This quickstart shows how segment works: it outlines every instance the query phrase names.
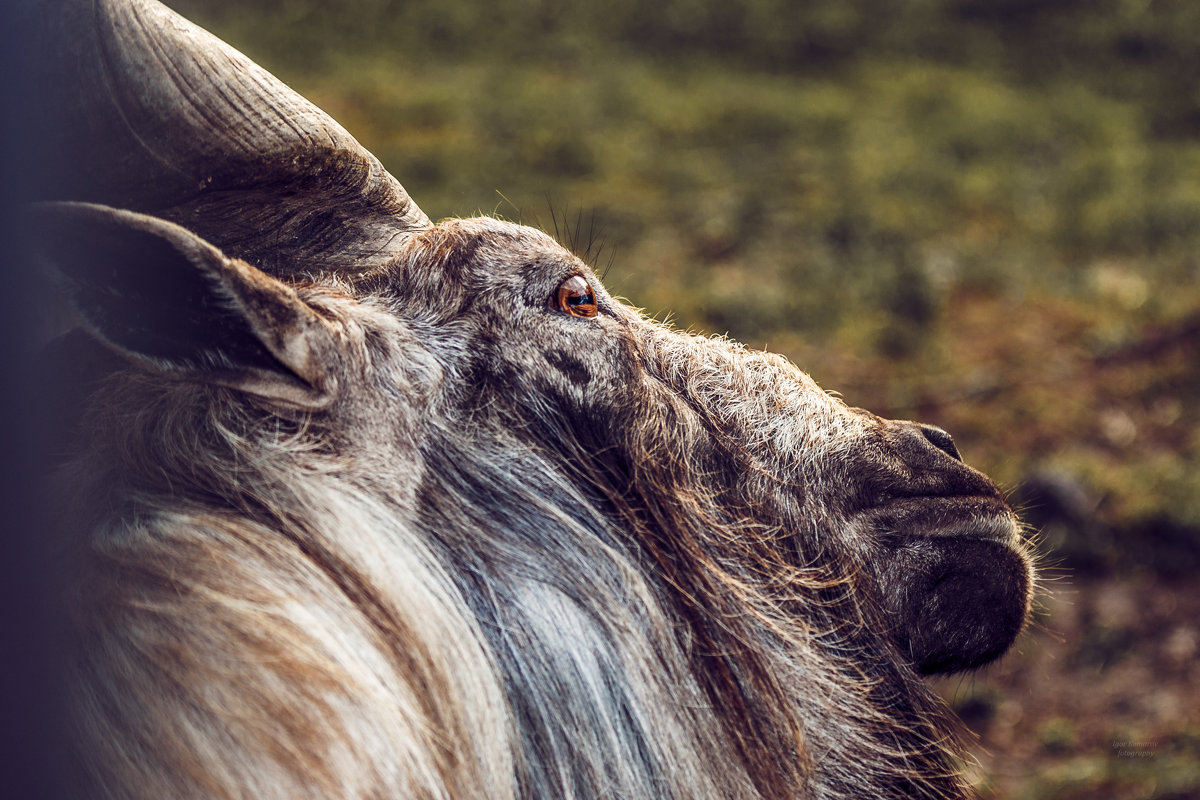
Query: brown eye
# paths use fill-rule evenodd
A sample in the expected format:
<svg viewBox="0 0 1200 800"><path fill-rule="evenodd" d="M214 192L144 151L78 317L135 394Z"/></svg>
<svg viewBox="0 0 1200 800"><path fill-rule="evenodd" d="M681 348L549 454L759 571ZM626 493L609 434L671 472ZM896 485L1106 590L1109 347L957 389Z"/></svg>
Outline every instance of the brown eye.
<svg viewBox="0 0 1200 800"><path fill-rule="evenodd" d="M582 276L577 275L569 278L560 285L556 291L553 306L564 313L574 316L583 317L595 317L597 313L597 306L595 296L589 284Z"/></svg>

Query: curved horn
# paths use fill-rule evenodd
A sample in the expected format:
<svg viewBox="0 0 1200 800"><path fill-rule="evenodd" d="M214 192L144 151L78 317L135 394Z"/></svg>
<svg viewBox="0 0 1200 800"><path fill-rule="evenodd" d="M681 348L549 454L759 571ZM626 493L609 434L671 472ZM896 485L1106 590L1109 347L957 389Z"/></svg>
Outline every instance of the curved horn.
<svg viewBox="0 0 1200 800"><path fill-rule="evenodd" d="M177 222L231 254L279 276L324 272L365 273L386 265L407 235L431 223L379 161L331 118L236 50L153 0L53 0L36 9L39 62L34 68L39 108L32 110L44 173L39 177L40 199L92 201L148 213Z"/></svg>

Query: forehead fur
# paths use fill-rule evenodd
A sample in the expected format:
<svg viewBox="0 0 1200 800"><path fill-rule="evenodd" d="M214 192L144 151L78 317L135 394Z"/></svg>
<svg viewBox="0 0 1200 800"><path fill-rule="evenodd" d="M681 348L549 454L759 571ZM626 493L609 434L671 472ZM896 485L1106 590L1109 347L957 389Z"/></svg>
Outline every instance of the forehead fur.
<svg viewBox="0 0 1200 800"><path fill-rule="evenodd" d="M570 253L549 236L535 229L489 218L445 220L412 238L389 272L389 287L395 294L450 309L461 310L464 298L480 290L518 283L535 265L568 264L583 266Z"/></svg>

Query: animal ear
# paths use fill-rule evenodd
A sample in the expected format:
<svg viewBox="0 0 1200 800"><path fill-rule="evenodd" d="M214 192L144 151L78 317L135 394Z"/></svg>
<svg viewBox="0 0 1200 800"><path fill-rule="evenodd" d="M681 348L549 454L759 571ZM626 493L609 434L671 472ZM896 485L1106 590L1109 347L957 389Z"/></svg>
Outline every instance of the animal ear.
<svg viewBox="0 0 1200 800"><path fill-rule="evenodd" d="M85 327L128 360L158 369L188 374L207 382L229 386L293 406L316 408L329 403L334 381L327 368L336 358L336 342L328 323L299 297L294 289L239 260L228 258L219 250L181 226L150 216L87 203L46 203L35 207L35 242L60 274Z"/></svg>

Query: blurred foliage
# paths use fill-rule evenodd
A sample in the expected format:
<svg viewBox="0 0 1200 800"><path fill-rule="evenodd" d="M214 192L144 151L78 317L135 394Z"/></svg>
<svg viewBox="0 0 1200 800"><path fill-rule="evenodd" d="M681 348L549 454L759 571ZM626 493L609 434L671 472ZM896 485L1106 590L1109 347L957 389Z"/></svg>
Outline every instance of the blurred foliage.
<svg viewBox="0 0 1200 800"><path fill-rule="evenodd" d="M1012 487L1031 483L1021 498L1052 544L1086 568L1200 563L1200 147L1200 5L1181 0L678 0L575 3L558 0L174 0L170 4L238 46L333 115L382 160L432 217L493 213L551 229L566 222L581 249L591 248L610 288L660 316L783 352L851 402L888 416L919 417L952 430L968 458ZM1075 505L1054 517L1067 495Z"/></svg>
<svg viewBox="0 0 1200 800"><path fill-rule="evenodd" d="M983 769L975 771L975 784L982 797L1011 800L1104 798L1108 800L1182 800L1200 797L1200 715L1194 688L1199 677L1200 631L1196 624L1200 603L1192 575L1172 579L1147 571L1118 580L1082 575L1046 598L1040 629L1018 642L1019 652L969 680L941 678L940 687L961 719L981 736Z"/></svg>

